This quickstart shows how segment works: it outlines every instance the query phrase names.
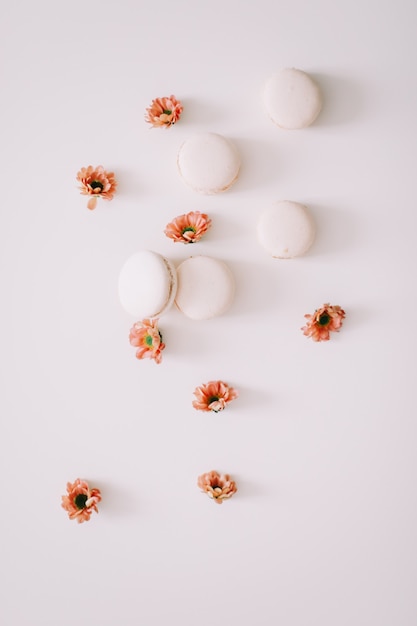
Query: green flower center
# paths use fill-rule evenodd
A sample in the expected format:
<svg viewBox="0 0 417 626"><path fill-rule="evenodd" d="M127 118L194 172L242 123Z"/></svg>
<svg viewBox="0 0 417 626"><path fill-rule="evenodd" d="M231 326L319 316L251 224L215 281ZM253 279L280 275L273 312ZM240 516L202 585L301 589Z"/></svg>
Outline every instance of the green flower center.
<svg viewBox="0 0 417 626"><path fill-rule="evenodd" d="M99 191L103 190L104 185L99 181L93 181L90 183L90 187L94 190L98 188L101 190Z"/></svg>
<svg viewBox="0 0 417 626"><path fill-rule="evenodd" d="M163 113L167 115L171 115L172 113L172 111L170 110L163 110Z"/></svg>
<svg viewBox="0 0 417 626"><path fill-rule="evenodd" d="M148 334L145 339L145 342L147 346L152 347L153 345L153 340L152 336Z"/></svg>
<svg viewBox="0 0 417 626"><path fill-rule="evenodd" d="M84 509L86 506L86 501L88 500L88 496L85 494L79 494L75 497L74 502L76 507L80 510Z"/></svg>
<svg viewBox="0 0 417 626"><path fill-rule="evenodd" d="M320 315L318 319L318 324L321 326L325 326L329 324L331 318L330 317L327 313L324 313Z"/></svg>
<svg viewBox="0 0 417 626"><path fill-rule="evenodd" d="M196 233L196 229L193 227L189 226L187 227L182 230L182 234L186 233L187 232L191 232Z"/></svg>

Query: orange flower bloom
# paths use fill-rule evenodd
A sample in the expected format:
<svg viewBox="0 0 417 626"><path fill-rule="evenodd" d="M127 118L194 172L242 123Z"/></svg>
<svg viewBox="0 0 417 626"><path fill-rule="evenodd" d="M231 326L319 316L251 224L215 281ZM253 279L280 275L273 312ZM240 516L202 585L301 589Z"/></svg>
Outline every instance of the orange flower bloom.
<svg viewBox="0 0 417 626"><path fill-rule="evenodd" d="M315 342L326 341L330 339L330 332L334 331L338 332L342 325L346 314L344 310L339 306L331 306L328 302L315 311L313 315L306 314L304 317L308 320L306 325L302 328L304 336L311 337Z"/></svg>
<svg viewBox="0 0 417 626"><path fill-rule="evenodd" d="M201 385L195 389L194 394L197 398L192 402L194 408L198 410L218 412L224 409L229 402L238 397L238 392L227 384L221 381L211 381L206 384Z"/></svg>
<svg viewBox="0 0 417 626"><path fill-rule="evenodd" d="M176 99L172 94L170 97L157 98L153 100L151 106L146 109L145 121L152 125L152 127L169 127L177 122L180 118L183 108L181 102Z"/></svg>
<svg viewBox="0 0 417 626"><path fill-rule="evenodd" d="M203 474L198 477L198 481L197 483L199 488L218 504L222 504L223 500L230 498L233 494L237 492L237 488L235 482L231 480L229 475L225 474L221 475L214 471Z"/></svg>
<svg viewBox="0 0 417 626"><path fill-rule="evenodd" d="M97 202L97 198L101 197L106 200L110 200L112 199L117 188L117 182L114 173L105 171L103 166L94 167L90 165L86 168L82 168L77 174L77 179L82 185L78 188L81 190L81 194L92 196L86 206L91 210L95 209Z"/></svg>
<svg viewBox="0 0 417 626"><path fill-rule="evenodd" d="M137 347L136 356L139 359L147 358L154 359L157 364L161 363L162 357L161 351L165 349L165 345L162 341L162 336L158 328L158 319L148 320L150 319L145 319L140 322L136 322L130 331L129 339L132 346Z"/></svg>
<svg viewBox="0 0 417 626"><path fill-rule="evenodd" d="M207 231L211 225L211 221L206 214L194 211L179 216L167 225L164 233L175 242L190 243L198 242Z"/></svg>
<svg viewBox="0 0 417 626"><path fill-rule="evenodd" d="M67 491L68 495L62 496L62 506L68 513L70 519L76 519L79 524L89 520L93 510L98 513L97 505L101 500L101 494L98 488L90 489L87 482L77 478L74 483L67 482Z"/></svg>

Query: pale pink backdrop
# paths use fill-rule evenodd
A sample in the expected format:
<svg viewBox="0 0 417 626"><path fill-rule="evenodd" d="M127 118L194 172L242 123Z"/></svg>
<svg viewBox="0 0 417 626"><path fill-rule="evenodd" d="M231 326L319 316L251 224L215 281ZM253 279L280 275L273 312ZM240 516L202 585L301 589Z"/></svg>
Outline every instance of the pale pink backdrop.
<svg viewBox="0 0 417 626"><path fill-rule="evenodd" d="M417 108L415 25L417 8L413 0L348 2L343 0L228 0L160 2L27 0L4 5L0 31L2 67L0 276L1 292L1 371L2 579L1 624L13 626L416 626L416 537L415 287L417 213L415 192ZM127 339L132 320L118 305L117 277L126 257L143 248L155 249L177 263L191 254L209 254L227 262L235 274L238 295L228 315L205 322L190 322L174 309L160 321L167 346L162 364L137 361ZM242 155L241 178L227 194L210 197L197 196L180 181L175 164L177 149L188 136L205 131L219 132L234 140ZM260 96L264 79L286 65L310 71L324 90L325 106L315 126L302 131L281 132L267 119ZM256 242L256 223L262 209L279 198L307 203L317 221L318 237L308 256L285 262L271 259ZM91 163L116 171L121 185L115 199L90 213L76 187L75 172ZM81 526L69 521L59 502L67 481L80 476L103 491L100 513ZM348 315L342 331L328 343L315 344L300 333L304 315L325 302L342 305ZM165 238L162 231L170 218L193 209L210 213L214 226L205 239L190 250ZM221 378L240 390L240 398L218 416L198 413L191 407L195 385ZM184 102L183 119L169 131L148 129L142 117L152 98L173 93ZM197 490L196 476L212 469L231 473L239 493L219 508Z"/></svg>

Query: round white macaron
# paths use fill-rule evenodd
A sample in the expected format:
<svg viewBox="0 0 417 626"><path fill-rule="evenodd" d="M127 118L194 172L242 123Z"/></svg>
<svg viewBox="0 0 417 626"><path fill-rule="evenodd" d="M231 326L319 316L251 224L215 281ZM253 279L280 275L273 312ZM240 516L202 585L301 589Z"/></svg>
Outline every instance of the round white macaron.
<svg viewBox="0 0 417 626"><path fill-rule="evenodd" d="M175 267L165 258L156 252L148 250L143 250L132 255L125 263L119 275L119 296L121 304L126 311L137 318L151 318L161 316L172 305L177 289L177 279Z"/></svg>
<svg viewBox="0 0 417 626"><path fill-rule="evenodd" d="M283 259L296 257L305 254L311 246L315 238L315 224L312 216L307 207L299 203L290 201L279 201L262 213L259 219L257 229L258 239L262 247L274 257Z"/></svg>
<svg viewBox="0 0 417 626"><path fill-rule="evenodd" d="M269 78L265 85L263 94L265 106L270 117L275 124L284 129L302 129L312 124L319 114L322 107L322 97L319 87L309 75L299 69L288 68L282 70Z"/></svg>
<svg viewBox="0 0 417 626"><path fill-rule="evenodd" d="M225 263L217 259L206 256L194 256L184 261L177 267L178 287L175 302L179 310L190 319L197 320L206 320L222 314L228 310L233 301L235 290L235 282L232 272Z"/></svg>
<svg viewBox="0 0 417 626"><path fill-rule="evenodd" d="M240 158L236 148L233 143L221 135L213 133L204 133L193 137L184 142L178 151L177 162L178 170L184 182L195 191L203 194L210 195L226 191L237 179L240 166Z"/></svg>

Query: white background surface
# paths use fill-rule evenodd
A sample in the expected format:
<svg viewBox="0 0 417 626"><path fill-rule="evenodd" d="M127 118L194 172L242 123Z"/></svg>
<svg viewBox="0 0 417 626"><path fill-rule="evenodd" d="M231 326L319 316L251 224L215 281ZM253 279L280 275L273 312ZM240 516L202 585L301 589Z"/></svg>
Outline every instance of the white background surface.
<svg viewBox="0 0 417 626"><path fill-rule="evenodd" d="M265 0L157 3L122 0L118 2L15 2L4 6L1 28L2 84L1 148L2 198L0 238L2 311L1 337L2 587L0 614L4 626L270 626L416 626L416 574L415 272L416 260L416 4L412 1ZM127 338L133 320L120 307L117 296L117 274L128 255L143 248L155 249L177 263L192 253L212 255L228 262L236 277L237 297L227 316L193 324L174 309L160 321L167 347L161 365L136 359ZM198 196L181 183L174 163L180 142L199 131L217 131L234 140L242 155L241 178L228 193L212 197ZM290 65L314 75L324 91L325 107L315 126L302 131L279 131L267 118L260 99L262 83L273 72ZM280 198L307 203L315 216L319 235L309 255L292 261L272 260L256 242L255 227L261 210ZM101 164L117 173L120 185L116 198L89 212L75 184L76 171L89 164ZM102 490L100 513L82 526L70 521L59 505L66 484L80 476ZM192 209L210 213L214 228L193 250L164 238L163 229L171 218ZM345 326L327 343L316 344L302 335L303 316L328 301L347 310ZM239 389L241 397L218 415L199 414L191 406L195 386L219 377ZM183 119L169 131L148 129L142 117L152 98L173 93L184 102ZM212 469L231 473L239 493L220 508L197 490L196 476Z"/></svg>

